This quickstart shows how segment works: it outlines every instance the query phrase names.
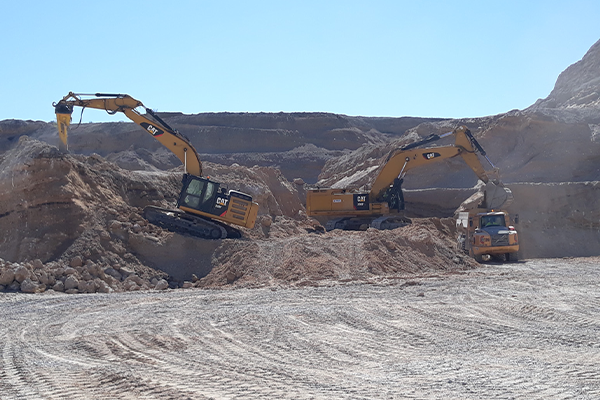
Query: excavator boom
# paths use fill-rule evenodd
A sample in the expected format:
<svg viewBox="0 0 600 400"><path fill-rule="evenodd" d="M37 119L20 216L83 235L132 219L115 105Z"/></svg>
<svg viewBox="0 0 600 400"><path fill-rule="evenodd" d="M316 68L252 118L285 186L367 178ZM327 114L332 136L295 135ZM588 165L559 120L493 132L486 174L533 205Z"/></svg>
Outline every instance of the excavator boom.
<svg viewBox="0 0 600 400"><path fill-rule="evenodd" d="M146 108L141 101L137 100L126 94L110 94L98 93L91 95L76 94L72 92L54 105L60 139L67 146L67 129L71 121L71 115L75 106L105 110L109 114L121 112L144 129L164 146L179 158L188 173L200 176L202 175L202 165L197 152L188 139L172 128L150 109ZM143 115L138 112L137 107L145 110L147 114ZM88 100L83 97L92 97Z"/></svg>
<svg viewBox="0 0 600 400"><path fill-rule="evenodd" d="M478 151L485 156L485 152L466 127L461 126L453 131L442 135L432 135L425 139L405 146L398 150L392 151L388 156L387 160L373 184L370 191L371 196L380 197L387 188L393 183L395 179L403 177L409 170L441 160L461 156L465 162L484 183L488 182L489 178L483 166L479 160L476 151ZM440 139L450 135L455 135L455 142L453 146L438 147L419 149L417 147Z"/></svg>

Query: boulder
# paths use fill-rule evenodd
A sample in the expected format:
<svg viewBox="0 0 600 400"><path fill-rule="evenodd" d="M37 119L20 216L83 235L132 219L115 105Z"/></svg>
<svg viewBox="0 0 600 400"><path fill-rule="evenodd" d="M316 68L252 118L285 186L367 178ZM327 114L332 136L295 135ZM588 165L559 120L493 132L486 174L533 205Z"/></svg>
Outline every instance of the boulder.
<svg viewBox="0 0 600 400"><path fill-rule="evenodd" d="M157 290L164 290L168 288L169 288L169 284L165 279L161 279L156 283L155 288Z"/></svg>
<svg viewBox="0 0 600 400"><path fill-rule="evenodd" d="M74 276L73 275L69 275L65 280L64 285L65 291L78 288L79 284L79 280Z"/></svg>
<svg viewBox="0 0 600 400"><path fill-rule="evenodd" d="M59 281L56 282L52 288L55 291L60 292L64 292L65 290L65 286L63 282L59 280Z"/></svg>
<svg viewBox="0 0 600 400"><path fill-rule="evenodd" d="M14 273L14 278L17 282L21 283L32 276L30 272L27 268L23 266L18 266Z"/></svg>
<svg viewBox="0 0 600 400"><path fill-rule="evenodd" d="M39 285L31 280L31 279L27 278L21 282L20 289L23 293L36 293L44 290L45 289L45 285Z"/></svg>
<svg viewBox="0 0 600 400"><path fill-rule="evenodd" d="M74 268L81 267L83 264L83 260L81 256L77 256L73 258L72 258L70 262L70 266Z"/></svg>
<svg viewBox="0 0 600 400"><path fill-rule="evenodd" d="M111 287L105 282L102 280L97 278L97 279L94 280L94 282L97 288L97 292L102 293L109 293L113 291Z"/></svg>
<svg viewBox="0 0 600 400"><path fill-rule="evenodd" d="M0 285L4 285L5 286L10 284L14 281L15 275L15 271L11 268L6 268L0 275Z"/></svg>
<svg viewBox="0 0 600 400"><path fill-rule="evenodd" d="M37 270L42 269L43 269L44 266L41 260L39 259L35 259L32 264L33 269Z"/></svg>
<svg viewBox="0 0 600 400"><path fill-rule="evenodd" d="M119 281L122 279L122 276L120 272L115 269L111 267L107 267L109 268L104 269L104 274L105 274L114 278Z"/></svg>

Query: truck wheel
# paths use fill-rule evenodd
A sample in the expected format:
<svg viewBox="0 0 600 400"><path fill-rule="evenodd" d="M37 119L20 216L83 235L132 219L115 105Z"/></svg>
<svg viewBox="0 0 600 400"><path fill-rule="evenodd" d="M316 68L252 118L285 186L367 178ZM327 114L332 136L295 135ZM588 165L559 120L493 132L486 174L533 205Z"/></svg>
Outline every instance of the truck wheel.
<svg viewBox="0 0 600 400"><path fill-rule="evenodd" d="M518 260L518 253L516 252L512 253L506 253L505 257L507 262L517 262Z"/></svg>
<svg viewBox="0 0 600 400"><path fill-rule="evenodd" d="M469 255L473 258L479 263L483 263L483 255L479 254L474 254L472 250L470 250L469 253Z"/></svg>

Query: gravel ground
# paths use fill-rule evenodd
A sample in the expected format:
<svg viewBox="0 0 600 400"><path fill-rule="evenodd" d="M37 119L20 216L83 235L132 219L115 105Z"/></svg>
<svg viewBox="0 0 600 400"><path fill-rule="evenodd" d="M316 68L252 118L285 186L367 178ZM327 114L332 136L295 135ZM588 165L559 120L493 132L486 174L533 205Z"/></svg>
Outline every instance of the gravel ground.
<svg viewBox="0 0 600 400"><path fill-rule="evenodd" d="M339 284L328 287L292 289L188 290L85 295L0 293L1 318L0 331L0 399L397 399L414 398L425 399L600 399L600 258L538 259L510 264L490 264L466 272L413 278L381 280L378 284Z"/></svg>

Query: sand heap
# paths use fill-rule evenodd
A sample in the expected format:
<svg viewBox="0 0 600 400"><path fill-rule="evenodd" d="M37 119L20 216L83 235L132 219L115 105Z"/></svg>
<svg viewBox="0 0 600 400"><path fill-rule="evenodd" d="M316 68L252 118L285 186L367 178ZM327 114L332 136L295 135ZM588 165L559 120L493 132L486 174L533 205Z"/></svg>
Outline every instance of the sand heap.
<svg viewBox="0 0 600 400"><path fill-rule="evenodd" d="M333 231L327 233L294 235L270 240L240 241L223 244L215 253L214 269L194 285L200 287L221 287L228 284L238 287L328 285L349 282L374 282L455 271L473 268L478 264L470 258L456 252L454 238L456 222L452 219L429 218L413 221L412 225L390 231L381 231L370 228L365 232Z"/></svg>

